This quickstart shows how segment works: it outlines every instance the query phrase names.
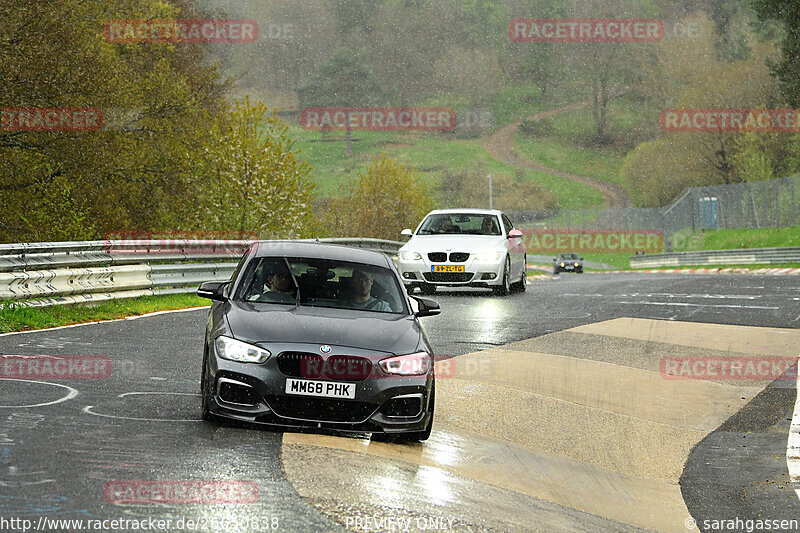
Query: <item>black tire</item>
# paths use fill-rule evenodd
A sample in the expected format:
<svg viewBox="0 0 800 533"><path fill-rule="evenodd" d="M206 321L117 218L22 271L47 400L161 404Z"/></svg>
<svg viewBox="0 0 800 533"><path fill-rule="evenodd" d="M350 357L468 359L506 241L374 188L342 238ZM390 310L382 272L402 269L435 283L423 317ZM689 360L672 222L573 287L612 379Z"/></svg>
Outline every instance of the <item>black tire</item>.
<svg viewBox="0 0 800 533"><path fill-rule="evenodd" d="M527 279L527 260L525 255L523 258L523 270L522 275L520 281L515 283L513 286L513 291L522 293L526 291Z"/></svg>
<svg viewBox="0 0 800 533"><path fill-rule="evenodd" d="M509 272L510 268L510 259L507 255L505 265L503 270L502 285L493 288L494 294L500 296L505 296L509 294L511 290L510 282L509 278L510 274Z"/></svg>
<svg viewBox="0 0 800 533"><path fill-rule="evenodd" d="M432 295L436 293L436 286L434 285L429 284L425 284L420 286L420 290L421 294L426 295Z"/></svg>
<svg viewBox="0 0 800 533"><path fill-rule="evenodd" d="M209 403L210 387L208 382L206 357L204 357L201 379L201 416L204 421L216 421L217 417L209 410Z"/></svg>

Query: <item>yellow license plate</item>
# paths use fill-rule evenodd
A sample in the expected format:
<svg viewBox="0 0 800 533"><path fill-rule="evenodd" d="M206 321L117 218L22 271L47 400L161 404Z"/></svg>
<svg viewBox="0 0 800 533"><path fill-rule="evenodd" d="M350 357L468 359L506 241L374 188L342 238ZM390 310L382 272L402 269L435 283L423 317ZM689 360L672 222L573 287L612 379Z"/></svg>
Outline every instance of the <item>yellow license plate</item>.
<svg viewBox="0 0 800 533"><path fill-rule="evenodd" d="M443 272L447 273L458 272L465 272L464 265L434 265L430 268L432 272Z"/></svg>

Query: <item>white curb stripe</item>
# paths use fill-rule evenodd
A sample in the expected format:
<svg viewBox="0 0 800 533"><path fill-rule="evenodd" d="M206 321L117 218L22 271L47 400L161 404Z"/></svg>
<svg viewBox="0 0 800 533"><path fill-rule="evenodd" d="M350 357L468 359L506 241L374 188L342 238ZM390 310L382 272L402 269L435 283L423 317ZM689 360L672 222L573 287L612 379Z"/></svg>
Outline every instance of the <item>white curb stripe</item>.
<svg viewBox="0 0 800 533"><path fill-rule="evenodd" d="M789 434L787 446L787 463L790 479L795 491L800 499L800 359L798 360L797 383L797 391L798 393Z"/></svg>

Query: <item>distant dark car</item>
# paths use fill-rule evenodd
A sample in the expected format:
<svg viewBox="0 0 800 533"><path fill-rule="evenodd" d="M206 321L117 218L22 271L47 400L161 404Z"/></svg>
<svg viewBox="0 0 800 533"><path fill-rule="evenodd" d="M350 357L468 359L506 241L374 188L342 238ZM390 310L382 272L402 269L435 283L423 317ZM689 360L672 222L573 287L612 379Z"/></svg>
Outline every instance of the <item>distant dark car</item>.
<svg viewBox="0 0 800 533"><path fill-rule="evenodd" d="M553 259L554 263L553 273L557 274L560 272L570 272L583 273L583 259L576 254L570 253L565 254L561 254L556 258Z"/></svg>
<svg viewBox="0 0 800 533"><path fill-rule="evenodd" d="M256 242L239 263L230 282L211 282L202 284L197 294L213 300L206 329L201 384L203 418L221 417L288 428L301 427L377 433L400 436L403 440L423 440L429 437L433 422L435 389L433 352L417 318L440 313L438 304L430 299L408 296L393 262L384 254L326 244L286 242Z"/></svg>

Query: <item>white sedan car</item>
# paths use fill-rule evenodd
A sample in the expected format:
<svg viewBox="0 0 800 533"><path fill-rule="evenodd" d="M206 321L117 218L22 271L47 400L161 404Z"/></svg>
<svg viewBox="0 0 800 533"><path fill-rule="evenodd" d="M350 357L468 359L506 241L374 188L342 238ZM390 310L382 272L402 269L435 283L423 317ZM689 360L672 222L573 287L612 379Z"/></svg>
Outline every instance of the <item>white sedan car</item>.
<svg viewBox="0 0 800 533"><path fill-rule="evenodd" d="M398 268L409 293L418 286L423 294L433 294L438 286L454 287L459 286L492 288L497 295L505 295L513 290L524 291L526 286L526 261L522 240L522 232L513 228L513 224L505 214L497 210L475 209L449 209L431 211L413 232L409 229L403 230L402 234L411 238L400 250L398 256Z"/></svg>

